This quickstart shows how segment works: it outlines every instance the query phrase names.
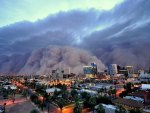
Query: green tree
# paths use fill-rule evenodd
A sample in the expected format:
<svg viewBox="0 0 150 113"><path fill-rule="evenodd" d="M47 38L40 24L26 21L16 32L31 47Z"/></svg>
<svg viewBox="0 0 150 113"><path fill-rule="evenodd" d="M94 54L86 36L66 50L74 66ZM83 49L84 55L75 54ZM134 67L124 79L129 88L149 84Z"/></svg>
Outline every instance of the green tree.
<svg viewBox="0 0 150 113"><path fill-rule="evenodd" d="M92 109L93 113L94 113L94 109L96 104L96 97L90 97L89 102L90 108Z"/></svg>
<svg viewBox="0 0 150 113"><path fill-rule="evenodd" d="M34 94L30 96L31 101L35 103L37 103L38 97L36 94Z"/></svg>
<svg viewBox="0 0 150 113"><path fill-rule="evenodd" d="M33 109L29 112L32 113L40 113L37 109Z"/></svg>
<svg viewBox="0 0 150 113"><path fill-rule="evenodd" d="M36 81L34 79L30 84L31 88L34 88L35 90L36 85Z"/></svg>
<svg viewBox="0 0 150 113"><path fill-rule="evenodd" d="M23 90L22 95L25 97L27 97L27 93L28 95L27 90Z"/></svg>
<svg viewBox="0 0 150 113"><path fill-rule="evenodd" d="M104 92L104 89L102 88L98 90L98 92L102 97L102 92Z"/></svg>
<svg viewBox="0 0 150 113"><path fill-rule="evenodd" d="M112 95L114 95L114 93L116 98L116 89L112 89L111 92Z"/></svg>
<svg viewBox="0 0 150 113"><path fill-rule="evenodd" d="M52 97L52 100L55 100L58 96L60 93L60 91L57 91L56 88Z"/></svg>
<svg viewBox="0 0 150 113"><path fill-rule="evenodd" d="M73 108L74 113L81 113L82 111L82 109L80 103L77 102L75 105L74 110Z"/></svg>
<svg viewBox="0 0 150 113"><path fill-rule="evenodd" d="M131 89L132 85L129 81L129 83L125 83L127 84L123 87L128 91L131 92Z"/></svg>
<svg viewBox="0 0 150 113"><path fill-rule="evenodd" d="M88 95L90 94L86 92L82 92L81 95L82 98L87 100L88 99L92 96Z"/></svg>
<svg viewBox="0 0 150 113"><path fill-rule="evenodd" d="M62 91L66 91L67 90L67 86L64 84L63 84L61 89Z"/></svg>
<svg viewBox="0 0 150 113"><path fill-rule="evenodd" d="M97 110L98 113L105 113L105 110L101 104L99 104Z"/></svg>
<svg viewBox="0 0 150 113"><path fill-rule="evenodd" d="M108 97L104 96L99 96L96 98L97 102L97 103L101 103L108 104L112 104L112 102Z"/></svg>
<svg viewBox="0 0 150 113"><path fill-rule="evenodd" d="M74 95L78 94L78 92L74 89L72 90L71 91L71 96L74 97Z"/></svg>
<svg viewBox="0 0 150 113"><path fill-rule="evenodd" d="M73 96L73 100L76 102L80 101L79 100L79 98L77 94Z"/></svg>
<svg viewBox="0 0 150 113"><path fill-rule="evenodd" d="M125 107L124 109L121 105L117 107L119 108L115 110L115 113L126 113Z"/></svg>
<svg viewBox="0 0 150 113"><path fill-rule="evenodd" d="M69 91L68 93L68 91L64 91L63 93L62 91L62 98L65 98L63 99L68 100Z"/></svg>
<svg viewBox="0 0 150 113"><path fill-rule="evenodd" d="M60 109L60 112L62 113L62 110L65 104L65 100L63 98L59 98L61 99L57 100L57 104Z"/></svg>
<svg viewBox="0 0 150 113"><path fill-rule="evenodd" d="M129 110L129 113L143 113L138 109L134 110L136 109L133 109Z"/></svg>

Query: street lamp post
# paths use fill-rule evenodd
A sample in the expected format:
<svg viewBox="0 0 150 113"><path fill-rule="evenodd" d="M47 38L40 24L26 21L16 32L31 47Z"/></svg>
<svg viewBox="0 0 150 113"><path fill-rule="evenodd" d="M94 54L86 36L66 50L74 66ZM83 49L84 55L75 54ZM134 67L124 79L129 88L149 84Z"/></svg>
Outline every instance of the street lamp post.
<svg viewBox="0 0 150 113"><path fill-rule="evenodd" d="M5 113L5 109L6 103L4 103L4 113Z"/></svg>
<svg viewBox="0 0 150 113"><path fill-rule="evenodd" d="M48 113L50 113L50 107L49 103L50 105L49 101L47 104L48 104L47 108L48 106Z"/></svg>

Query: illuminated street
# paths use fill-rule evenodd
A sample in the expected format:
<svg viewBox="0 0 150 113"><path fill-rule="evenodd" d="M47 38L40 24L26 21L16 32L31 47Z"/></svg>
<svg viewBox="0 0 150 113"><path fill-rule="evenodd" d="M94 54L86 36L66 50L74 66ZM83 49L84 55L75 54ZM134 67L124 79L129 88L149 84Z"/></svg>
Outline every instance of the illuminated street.
<svg viewBox="0 0 150 113"><path fill-rule="evenodd" d="M62 113L73 113L74 104L70 105L63 107ZM60 109L53 105L51 105L50 110L51 113L60 113ZM82 111L82 113L87 113L91 111L87 108L83 108ZM44 113L48 113L45 109Z"/></svg>
<svg viewBox="0 0 150 113"><path fill-rule="evenodd" d="M14 104L12 100L13 99L8 99L4 100L4 99L0 101L0 105L4 105L2 104L6 103L6 112L9 113L29 113L34 107L35 109L35 107L30 100L27 100L27 98L25 98L20 95L16 95L16 100L15 98Z"/></svg>
<svg viewBox="0 0 150 113"><path fill-rule="evenodd" d="M13 104L6 106L6 112L9 113L30 113L30 111L34 108L36 107L30 102L32 101L27 100L25 101L24 101Z"/></svg>

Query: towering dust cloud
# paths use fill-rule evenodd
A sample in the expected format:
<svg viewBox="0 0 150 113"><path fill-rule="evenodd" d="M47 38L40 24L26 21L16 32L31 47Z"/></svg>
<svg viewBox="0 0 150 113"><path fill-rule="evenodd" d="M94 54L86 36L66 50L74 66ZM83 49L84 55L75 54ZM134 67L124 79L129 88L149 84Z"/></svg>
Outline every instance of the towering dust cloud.
<svg viewBox="0 0 150 113"><path fill-rule="evenodd" d="M81 49L68 46L50 46L47 48L43 48L32 52L25 64L23 68L18 72L21 74L41 74L47 74L51 73L52 68L53 69L62 68L70 68L72 73L82 73L83 69L83 66L88 65L90 65L91 62L93 62L97 63L98 68L99 72L100 70L104 70L105 68L104 64L98 59L94 56L88 52L84 50Z"/></svg>

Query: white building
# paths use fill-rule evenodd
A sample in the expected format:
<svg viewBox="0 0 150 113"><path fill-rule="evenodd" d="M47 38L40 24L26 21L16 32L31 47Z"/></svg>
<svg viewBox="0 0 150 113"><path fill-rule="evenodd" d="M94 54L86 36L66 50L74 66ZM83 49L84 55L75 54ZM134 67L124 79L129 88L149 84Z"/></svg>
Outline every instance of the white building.
<svg viewBox="0 0 150 113"><path fill-rule="evenodd" d="M105 111L105 113L115 113L115 110L118 108L116 106L108 104L102 104L103 107ZM98 106L99 105L95 106L95 109L99 108L98 107ZM97 113L97 111L94 112ZM92 113L91 111L90 113Z"/></svg>
<svg viewBox="0 0 150 113"><path fill-rule="evenodd" d="M127 70L129 78L130 77L132 77L134 73L134 69L133 66L127 66L125 67Z"/></svg>
<svg viewBox="0 0 150 113"><path fill-rule="evenodd" d="M143 70L140 71L140 77L139 75L140 81L146 82L150 81L150 73L146 72Z"/></svg>
<svg viewBox="0 0 150 113"><path fill-rule="evenodd" d="M126 96L122 98L134 100L140 102L142 102L143 104L144 100L144 99L139 97L133 96Z"/></svg>
<svg viewBox="0 0 150 113"><path fill-rule="evenodd" d="M63 71L64 69L64 74L70 74L70 68L64 68Z"/></svg>
<svg viewBox="0 0 150 113"><path fill-rule="evenodd" d="M98 94L97 91L90 90L86 89L82 89L78 91L81 93L84 92L90 93L88 94L92 95L97 95Z"/></svg>
<svg viewBox="0 0 150 113"><path fill-rule="evenodd" d="M142 84L141 87L141 89L145 90L150 89L150 84Z"/></svg>
<svg viewBox="0 0 150 113"><path fill-rule="evenodd" d="M64 70L59 68L55 70L52 70L52 79L63 79Z"/></svg>
<svg viewBox="0 0 150 113"><path fill-rule="evenodd" d="M61 91L61 89L57 88L53 87L55 88L48 88L46 89L46 93L50 94L48 95L53 95L55 91Z"/></svg>
<svg viewBox="0 0 150 113"><path fill-rule="evenodd" d="M16 90L18 88L14 85L6 85L2 86L6 89L10 89L9 88L13 90Z"/></svg>

